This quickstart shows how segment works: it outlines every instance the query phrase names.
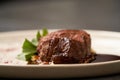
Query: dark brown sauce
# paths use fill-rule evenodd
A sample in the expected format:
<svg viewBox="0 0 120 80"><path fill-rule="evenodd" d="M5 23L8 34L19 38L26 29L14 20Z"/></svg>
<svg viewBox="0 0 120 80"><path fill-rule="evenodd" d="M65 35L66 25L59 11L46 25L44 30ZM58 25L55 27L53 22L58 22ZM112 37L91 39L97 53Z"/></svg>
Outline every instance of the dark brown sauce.
<svg viewBox="0 0 120 80"><path fill-rule="evenodd" d="M115 55L103 54L97 54L96 59L97 60L92 61L92 63L101 62L112 61L116 60L120 60L120 56Z"/></svg>
<svg viewBox="0 0 120 80"><path fill-rule="evenodd" d="M104 62L111 61L120 60L120 56L108 54L100 54L96 53L96 59L89 63L95 63ZM28 64L40 64L38 63L35 61L35 62L29 61ZM42 63L45 64L50 64L48 63Z"/></svg>

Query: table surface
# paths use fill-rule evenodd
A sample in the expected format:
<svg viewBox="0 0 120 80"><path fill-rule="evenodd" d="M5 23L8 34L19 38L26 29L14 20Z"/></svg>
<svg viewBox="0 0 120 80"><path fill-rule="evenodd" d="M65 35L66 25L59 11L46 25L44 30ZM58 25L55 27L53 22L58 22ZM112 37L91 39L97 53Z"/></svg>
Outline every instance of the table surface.
<svg viewBox="0 0 120 80"><path fill-rule="evenodd" d="M120 4L120 0L107 0L103 1L99 0L61 0L60 1L54 0L38 0L34 1L30 0L20 0L16 1L12 0L13 1L2 1L0 4L0 32L12 31L19 30L27 30L47 28L52 29L87 29L100 30L115 31L119 32L120 30ZM114 74L110 75L97 77L87 78L76 78L74 79L93 80L119 80L120 78L120 73L116 74ZM9 79L1 78L0 80L7 80Z"/></svg>
<svg viewBox="0 0 120 80"><path fill-rule="evenodd" d="M80 80L120 80L120 74L114 74L105 76L94 77L82 78L65 78L65 79L69 79ZM9 80L9 78L0 78L0 80ZM18 79L14 78L16 79L11 79L14 80L20 80ZM64 79L64 78L59 79L61 78L57 79L58 80ZM24 80L30 80L28 79L21 79ZM44 79L40 79L38 80L42 80ZM37 80L36 78L35 80ZM46 78L46 80L47 80L47 79Z"/></svg>

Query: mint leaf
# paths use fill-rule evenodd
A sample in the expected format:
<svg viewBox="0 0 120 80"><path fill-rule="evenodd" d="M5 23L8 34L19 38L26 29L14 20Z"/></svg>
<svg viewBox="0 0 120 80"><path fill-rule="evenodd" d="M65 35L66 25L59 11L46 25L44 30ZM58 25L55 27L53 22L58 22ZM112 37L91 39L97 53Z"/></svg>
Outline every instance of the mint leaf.
<svg viewBox="0 0 120 80"><path fill-rule="evenodd" d="M23 53L36 53L36 46L32 44L29 40L25 39L25 40L22 47L23 51Z"/></svg>
<svg viewBox="0 0 120 80"><path fill-rule="evenodd" d="M41 36L40 32L38 31L36 35L37 40L38 42Z"/></svg>
<svg viewBox="0 0 120 80"><path fill-rule="evenodd" d="M33 45L37 46L38 45L38 41L35 37L34 39L31 40L33 41L31 41Z"/></svg>
<svg viewBox="0 0 120 80"><path fill-rule="evenodd" d="M17 57L17 59L28 61L30 61L32 56L36 54L37 52L37 50L36 49L39 42L39 39L42 37L47 35L48 34L48 30L47 29L43 29L42 32L42 36L39 31L37 32L36 37L32 39L32 41L27 40L29 39L25 39L25 40L22 47L22 53L20 53Z"/></svg>
<svg viewBox="0 0 120 80"><path fill-rule="evenodd" d="M30 61L32 57L34 54L34 53L29 54L29 53L25 55L25 57L26 61Z"/></svg>
<svg viewBox="0 0 120 80"><path fill-rule="evenodd" d="M25 54L21 53L19 54L18 54L16 58L20 60L22 60L26 61Z"/></svg>
<svg viewBox="0 0 120 80"><path fill-rule="evenodd" d="M48 33L48 31L45 27L42 31L42 36L46 36Z"/></svg>
<svg viewBox="0 0 120 80"><path fill-rule="evenodd" d="M31 42L32 42L32 45L33 43L36 47L38 44L39 40L41 37L41 35L39 31L38 31L36 35L36 38L33 38Z"/></svg>
<svg viewBox="0 0 120 80"><path fill-rule="evenodd" d="M17 59L26 61L30 61L32 56L35 55L33 53L29 53L23 54L25 53L20 53L17 57Z"/></svg>

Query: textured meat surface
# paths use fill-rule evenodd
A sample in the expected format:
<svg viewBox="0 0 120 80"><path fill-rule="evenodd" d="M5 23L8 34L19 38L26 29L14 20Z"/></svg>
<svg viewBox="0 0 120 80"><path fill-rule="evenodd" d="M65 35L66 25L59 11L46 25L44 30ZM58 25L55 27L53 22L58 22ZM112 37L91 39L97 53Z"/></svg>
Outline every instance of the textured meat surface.
<svg viewBox="0 0 120 80"><path fill-rule="evenodd" d="M90 35L86 32L82 30L58 30L60 31L56 31L51 33L46 36L41 38L39 42L39 44L37 48L37 49L39 56L39 60L43 62L53 62L57 64L62 63L84 63L86 59L92 55L90 51L91 47L91 40Z"/></svg>

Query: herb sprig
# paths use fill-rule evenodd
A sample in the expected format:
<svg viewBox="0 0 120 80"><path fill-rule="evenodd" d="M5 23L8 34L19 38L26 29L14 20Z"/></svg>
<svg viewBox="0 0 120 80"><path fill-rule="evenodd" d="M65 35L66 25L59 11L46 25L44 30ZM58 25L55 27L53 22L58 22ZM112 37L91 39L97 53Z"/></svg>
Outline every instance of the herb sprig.
<svg viewBox="0 0 120 80"><path fill-rule="evenodd" d="M25 39L24 43L23 41L22 49L22 53L21 53L17 55L17 59L28 61L30 61L33 55L34 56L37 52L37 50L36 49L39 42L39 39L42 37L47 35L48 34L48 30L45 28L43 29L42 30L42 34L40 34L40 31L37 32L36 37L31 40L31 41L27 39Z"/></svg>

